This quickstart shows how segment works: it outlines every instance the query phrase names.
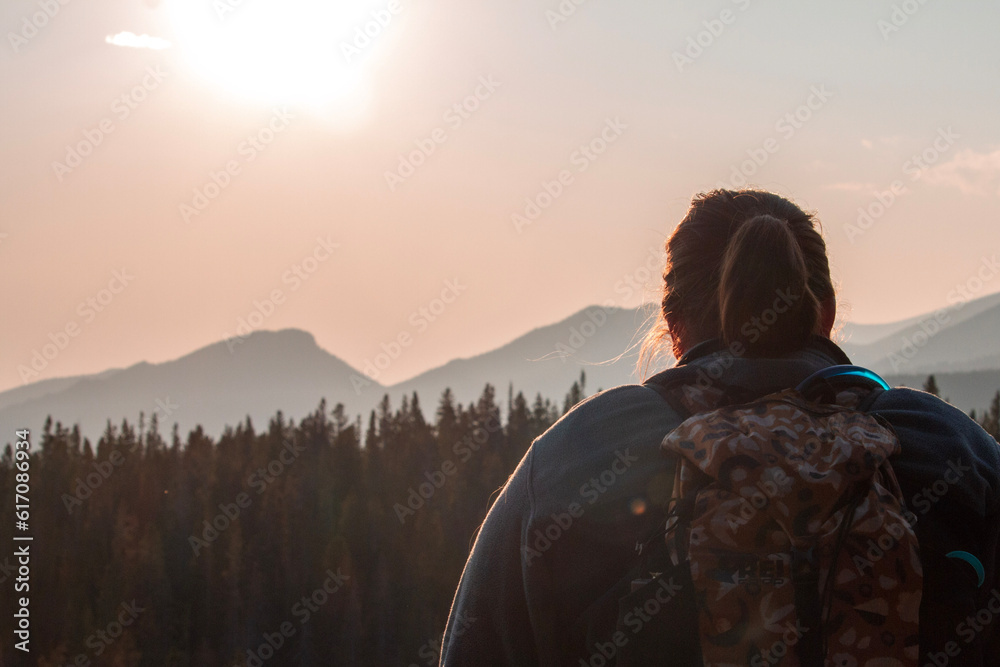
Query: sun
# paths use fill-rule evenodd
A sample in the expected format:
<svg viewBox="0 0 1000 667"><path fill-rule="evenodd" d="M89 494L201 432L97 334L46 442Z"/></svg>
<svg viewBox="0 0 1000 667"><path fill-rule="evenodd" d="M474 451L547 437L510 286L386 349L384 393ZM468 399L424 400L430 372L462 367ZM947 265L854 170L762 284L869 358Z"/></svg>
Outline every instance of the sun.
<svg viewBox="0 0 1000 667"><path fill-rule="evenodd" d="M364 89L366 64L388 37L380 32L390 33L392 14L379 13L379 4L363 0L168 0L167 7L175 43L186 64L204 80L239 97L265 103L276 103L325 109L350 106L357 103ZM358 30L366 30L374 37L357 39ZM364 50L355 46L355 40L364 45Z"/></svg>

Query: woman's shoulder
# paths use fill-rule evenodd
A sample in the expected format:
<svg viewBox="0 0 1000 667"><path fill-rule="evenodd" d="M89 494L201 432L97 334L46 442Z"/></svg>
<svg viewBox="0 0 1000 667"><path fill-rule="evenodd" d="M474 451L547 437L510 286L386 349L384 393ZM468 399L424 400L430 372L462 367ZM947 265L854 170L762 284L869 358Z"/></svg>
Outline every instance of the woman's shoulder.
<svg viewBox="0 0 1000 667"><path fill-rule="evenodd" d="M962 481L953 485L949 493L954 493L956 498L984 516L1000 512L1000 444L977 423L958 408L930 393L903 387L887 390L873 403L871 411L885 418L892 426L900 440L901 448L899 455L894 460L893 466L900 474L900 481L922 486L932 485L947 472L952 479L957 478Z"/></svg>
<svg viewBox="0 0 1000 667"><path fill-rule="evenodd" d="M626 384L603 390L582 400L565 413L540 439L545 438L550 442L577 437L583 432L592 436L623 435L638 431L660 430L679 421L676 414L654 389L640 384Z"/></svg>
<svg viewBox="0 0 1000 667"><path fill-rule="evenodd" d="M906 387L896 387L882 393L873 404L871 410L899 423L904 428L919 428L933 435L946 435L959 438L967 444L995 454L998 446L997 442L975 421L958 408L934 394Z"/></svg>
<svg viewBox="0 0 1000 667"><path fill-rule="evenodd" d="M531 448L533 484L541 488L578 488L582 482L612 466L623 467L621 461L628 461L630 469L655 469L665 464L659 448L662 438L680 423L680 419L656 391L639 384L618 386L597 393L575 405L533 443Z"/></svg>

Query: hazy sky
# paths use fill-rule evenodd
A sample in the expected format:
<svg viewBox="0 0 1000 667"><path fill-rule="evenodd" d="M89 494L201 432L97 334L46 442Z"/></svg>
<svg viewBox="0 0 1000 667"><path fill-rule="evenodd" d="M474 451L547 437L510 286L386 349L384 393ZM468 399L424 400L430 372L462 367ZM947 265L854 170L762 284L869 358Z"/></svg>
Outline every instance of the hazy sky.
<svg viewBox="0 0 1000 667"><path fill-rule="evenodd" d="M394 383L453 358L481 353L596 302L632 306L654 298L662 244L696 192L742 181L781 192L820 214L849 319L884 323L938 308L1000 248L996 210L1000 193L1000 48L995 37L1000 8L992 2L714 0L700 3L623 0L386 1L258 0L7 0L0 8L2 85L0 267L3 279L0 390L18 386L36 351L52 356L32 381L170 359L237 333L241 317L257 329L308 329L323 347L358 368L401 334L411 342L379 379ZM872 211L866 230L858 226L859 206ZM1000 291L1000 283L986 282L980 295Z"/></svg>

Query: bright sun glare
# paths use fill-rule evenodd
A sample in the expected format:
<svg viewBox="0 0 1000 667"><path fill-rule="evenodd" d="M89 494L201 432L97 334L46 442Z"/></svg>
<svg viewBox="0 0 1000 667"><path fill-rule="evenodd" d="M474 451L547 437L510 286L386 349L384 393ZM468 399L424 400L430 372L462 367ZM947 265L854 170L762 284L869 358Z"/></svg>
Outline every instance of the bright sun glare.
<svg viewBox="0 0 1000 667"><path fill-rule="evenodd" d="M281 103L323 109L351 109L361 103L365 66L372 53L381 47L386 35L375 35L359 55L352 58L345 57L343 43L353 44L355 30L370 21L373 3L366 0L170 0L169 5L174 37L183 57L196 73L211 83L241 97L267 103Z"/></svg>

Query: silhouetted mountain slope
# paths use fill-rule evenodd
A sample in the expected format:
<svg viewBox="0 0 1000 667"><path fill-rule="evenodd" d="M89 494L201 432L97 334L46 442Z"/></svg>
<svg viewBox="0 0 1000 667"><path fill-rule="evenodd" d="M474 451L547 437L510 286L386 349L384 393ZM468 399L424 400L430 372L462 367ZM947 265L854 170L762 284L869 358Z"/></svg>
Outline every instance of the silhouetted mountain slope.
<svg viewBox="0 0 1000 667"><path fill-rule="evenodd" d="M396 385L382 386L317 345L312 335L301 330L257 331L241 341L221 341L164 364L143 363L94 375L44 380L0 393L0 421L13 428L40 428L48 414L65 424L79 423L85 436L97 438L109 418L118 425L124 417L136 422L139 413L158 414L163 433L176 421L184 432L200 423L210 435L249 417L260 425L279 411L296 420L312 411L323 397L330 407L343 402L349 415L367 414L387 393L395 406L403 396L417 392L427 413L433 412L444 389L450 388L459 402L468 403L477 399L487 382L495 386L498 402L505 405L509 383L531 401L537 393L560 404L571 384L586 372L586 393L639 381L635 369L639 345L656 308L653 304L634 309L590 307L556 323L534 329L501 347L467 359L456 359ZM930 372L936 375L943 394L964 411L984 408L1000 385L1000 293L945 310L944 326L934 327L934 313L894 323L871 325L845 325L836 338L854 362L882 373L890 382L920 388Z"/></svg>
<svg viewBox="0 0 1000 667"><path fill-rule="evenodd" d="M274 332L258 330L238 344L223 341L200 349L176 360L159 364L140 363L114 373L76 379L61 391L43 395L0 409L0 422L15 427L40 428L47 414L67 425L79 423L84 436L95 438L102 432L109 418L118 425L124 417L134 423L141 411L149 418L156 413L165 434L176 420L183 432L200 423L211 434L221 433L225 425L234 425L249 415L258 426L280 410L290 417L300 418L314 409L322 396L332 405L353 397L348 378L356 371L342 361L318 347L312 335L299 330L290 329ZM10 391L23 393L27 387ZM3 402L9 392L4 392L0 397Z"/></svg>
<svg viewBox="0 0 1000 667"><path fill-rule="evenodd" d="M512 381L515 392L523 391L530 402L536 393L560 402L574 381L578 380L582 371L586 373L586 388L589 393L638 380L634 370L647 315L644 309L607 308L595 306L583 310L560 322L538 328L495 350L467 359L457 359L389 388L390 397L397 402L403 395L416 391L421 396L437 397L449 386L459 401L468 402L477 399L487 381L495 386L500 401L506 403L508 386Z"/></svg>

